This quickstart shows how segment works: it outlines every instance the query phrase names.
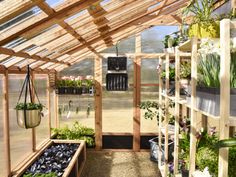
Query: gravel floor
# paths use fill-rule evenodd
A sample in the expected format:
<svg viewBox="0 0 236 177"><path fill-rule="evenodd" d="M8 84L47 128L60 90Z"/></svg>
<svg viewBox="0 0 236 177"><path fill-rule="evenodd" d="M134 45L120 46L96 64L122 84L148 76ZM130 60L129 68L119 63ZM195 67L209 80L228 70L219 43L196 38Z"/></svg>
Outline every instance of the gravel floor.
<svg viewBox="0 0 236 177"><path fill-rule="evenodd" d="M88 151L87 154L87 159L82 175L82 177L157 177L161 176L158 167L157 163L155 163L149 160L149 152L118 152L98 151L100 152L94 151Z"/></svg>

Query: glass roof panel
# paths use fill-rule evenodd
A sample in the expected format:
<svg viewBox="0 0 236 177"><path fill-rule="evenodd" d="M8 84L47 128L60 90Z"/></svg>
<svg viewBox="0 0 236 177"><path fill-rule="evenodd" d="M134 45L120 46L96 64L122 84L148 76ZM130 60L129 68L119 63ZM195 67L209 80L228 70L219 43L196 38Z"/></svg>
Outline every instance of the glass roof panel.
<svg viewBox="0 0 236 177"><path fill-rule="evenodd" d="M6 22L2 24L0 24L0 31L5 31L11 27L21 24L21 23L26 21L32 17L39 15L41 13L42 13L41 9L37 7L34 7L29 10L17 16Z"/></svg>
<svg viewBox="0 0 236 177"><path fill-rule="evenodd" d="M49 6L53 8L65 2L65 0L46 0L46 3L49 5L51 5Z"/></svg>

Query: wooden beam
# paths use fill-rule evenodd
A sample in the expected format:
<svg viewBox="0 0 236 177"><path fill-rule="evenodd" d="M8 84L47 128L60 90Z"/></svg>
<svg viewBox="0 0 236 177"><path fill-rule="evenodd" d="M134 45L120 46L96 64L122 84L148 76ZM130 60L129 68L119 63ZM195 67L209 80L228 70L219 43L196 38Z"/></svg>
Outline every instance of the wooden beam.
<svg viewBox="0 0 236 177"><path fill-rule="evenodd" d="M162 130L161 132L162 125L162 121L163 113L162 109L163 105L162 95L163 83L161 77L163 61L159 56L159 65L157 69L157 73L159 82L159 105L160 105L158 109L159 114L158 129L158 143L160 146L163 142L162 141ZM163 152L162 152L161 148L158 148L158 162L162 162L162 156ZM159 170L160 168L161 170L162 163L158 163Z"/></svg>
<svg viewBox="0 0 236 177"><path fill-rule="evenodd" d="M7 177L10 177L11 175L11 164L10 147L10 137L9 116L9 90L8 92L9 87L8 70L5 70L3 77L3 113L3 128L4 152L4 159L5 165L4 163L5 168L5 172Z"/></svg>
<svg viewBox="0 0 236 177"><path fill-rule="evenodd" d="M4 45L18 37L27 34L28 37L33 36L43 30L55 24L55 21L63 21L70 16L71 16L87 8L93 3L100 1L101 0L89 0L91 1L83 0L79 0L81 1L76 1L76 2L54 13L54 14L42 19L35 23L25 28L14 33L13 35L7 36L3 39L0 42L0 46Z"/></svg>
<svg viewBox="0 0 236 177"><path fill-rule="evenodd" d="M198 42L197 38L193 38L192 41L192 50L191 69L191 120L190 139L190 164L189 171L189 175L190 177L195 170L195 166L196 150L196 145L197 141L196 136L197 130L197 113L196 109L197 105L196 88L197 82L197 65L198 67L197 58L197 54L198 46L197 48Z"/></svg>
<svg viewBox="0 0 236 177"><path fill-rule="evenodd" d="M182 24L182 20L179 16L175 15L172 15L170 16L180 24Z"/></svg>
<svg viewBox="0 0 236 177"><path fill-rule="evenodd" d="M96 57L95 58L94 68L95 74L94 72L95 80L95 138L96 150L101 150L102 148L102 58Z"/></svg>
<svg viewBox="0 0 236 177"><path fill-rule="evenodd" d="M31 135L32 139L32 152L35 152L36 150L36 128L32 128L32 134L31 132L32 137ZM32 80L30 81L32 81L32 85L35 86L35 75L33 71L31 71L30 76ZM35 101L35 91L33 87L31 87L32 99L33 104Z"/></svg>
<svg viewBox="0 0 236 177"><path fill-rule="evenodd" d="M58 63L68 65L69 65L71 64L67 62L67 63L62 61L54 60L51 59L46 57L41 57L37 55L29 55L28 53L20 51L18 52L16 52L13 50L1 47L0 48L0 53L3 54L11 56L13 56L25 58L27 59L28 58L40 61L44 61L49 62Z"/></svg>
<svg viewBox="0 0 236 177"><path fill-rule="evenodd" d="M0 19L0 24L2 24L21 14L32 8L39 2L43 1L45 0L35 0L35 2L31 3L33 2L28 1L28 3L26 0L26 3L16 8L13 9L15 10L7 14L2 16Z"/></svg>
<svg viewBox="0 0 236 177"><path fill-rule="evenodd" d="M86 40L80 35L69 25L65 22L63 21L56 21L56 23L62 27L64 29L76 39L81 43L85 45L86 45L87 48L94 53L99 57L101 57L97 51L91 46L87 44ZM38 5L46 14L50 16L56 13L47 3L43 2L41 3L38 4Z"/></svg>
<svg viewBox="0 0 236 177"><path fill-rule="evenodd" d="M168 97L166 96L165 99L165 106L164 129L165 129L164 138L165 142L164 140L165 147L164 145L164 177L167 177L168 173L168 155L169 147L168 149L169 139L169 133L168 129L169 117L168 113L169 109L169 101L170 101ZM169 53L166 53L166 62L165 66L166 76L165 90L166 94L167 95L168 95L168 91L170 87L169 82L170 79L169 78L170 73L169 72L170 61L170 57Z"/></svg>
<svg viewBox="0 0 236 177"><path fill-rule="evenodd" d="M141 94L141 58L139 57L135 57L134 62L134 83L133 90L134 88L133 95L133 107L134 111L133 120L133 150L137 152L138 151L140 151L140 120L141 114L140 110ZM136 35L135 50L137 53L141 52L141 34L139 33L137 34Z"/></svg>
<svg viewBox="0 0 236 177"><path fill-rule="evenodd" d="M180 97L180 59L179 50L177 46L175 49L175 84L175 119L175 127L174 144L174 175L176 175L180 172L178 170L179 162L179 154L178 156L179 150L179 123L180 107L179 103Z"/></svg>
<svg viewBox="0 0 236 177"><path fill-rule="evenodd" d="M230 106L230 63L231 59L230 50L230 19L225 19L220 22L220 46L221 50L220 71L220 122L220 140L227 139L229 138L229 128ZM228 176L228 162L229 148L220 148L219 151L219 160L218 169L219 167L218 175L219 177L223 177Z"/></svg>

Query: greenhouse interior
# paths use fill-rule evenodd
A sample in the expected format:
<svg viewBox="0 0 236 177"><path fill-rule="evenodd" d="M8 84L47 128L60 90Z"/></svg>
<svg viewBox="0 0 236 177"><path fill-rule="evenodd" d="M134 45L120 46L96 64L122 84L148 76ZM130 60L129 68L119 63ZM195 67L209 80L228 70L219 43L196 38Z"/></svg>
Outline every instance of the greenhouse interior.
<svg viewBox="0 0 236 177"><path fill-rule="evenodd" d="M236 177L236 19L236 0L0 0L0 94L1 100L0 105L0 177L162 177Z"/></svg>

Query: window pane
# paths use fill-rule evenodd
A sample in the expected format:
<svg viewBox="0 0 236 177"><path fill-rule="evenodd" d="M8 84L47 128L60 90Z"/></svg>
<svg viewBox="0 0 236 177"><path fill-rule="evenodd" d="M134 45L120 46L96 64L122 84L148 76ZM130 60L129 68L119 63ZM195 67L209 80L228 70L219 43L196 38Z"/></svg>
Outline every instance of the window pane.
<svg viewBox="0 0 236 177"><path fill-rule="evenodd" d="M141 109L141 132L144 133L157 133L158 131L157 123L157 119L155 118L153 118L153 120L144 118L145 110ZM149 101L153 101L158 102L158 90L159 88L154 86L150 86L144 87L144 85L141 89L141 102ZM152 109L153 112L157 110L153 109Z"/></svg>
<svg viewBox="0 0 236 177"><path fill-rule="evenodd" d="M132 133L133 131L133 88L131 87L130 86L128 91L121 91L117 92L111 91L106 91L105 85L106 81L107 67L107 59L104 59L103 62L103 97L102 95L103 110L102 114L103 120L103 132L119 132ZM133 62L132 58L127 60L127 65L128 81L129 85L133 84Z"/></svg>
<svg viewBox="0 0 236 177"><path fill-rule="evenodd" d="M95 124L94 102L94 95L84 94L82 95L59 95L59 109L60 127L64 127L65 125L72 126L72 124L76 121L77 121L83 125L89 127L94 128ZM75 76L75 77L79 76L94 75L94 59L86 59L60 72L60 76Z"/></svg>
<svg viewBox="0 0 236 177"><path fill-rule="evenodd" d="M32 144L31 134L32 130L30 129L25 129L21 128L17 125L16 112L14 108L15 108L21 89L23 82L25 78L25 75L15 75L11 74L10 76L9 74L9 105L10 125L10 135L11 155L11 164L13 169L19 162L21 162L30 152L31 154Z"/></svg>
<svg viewBox="0 0 236 177"><path fill-rule="evenodd" d="M38 146L44 140L47 138L49 138L49 131L48 116L47 111L48 113L47 96L47 75L40 75L36 74L35 77L35 87L39 100L45 107L43 110L44 115L41 119L41 122L39 126L37 127L36 128L36 142ZM37 98L35 98L35 102L39 103L38 102Z"/></svg>

